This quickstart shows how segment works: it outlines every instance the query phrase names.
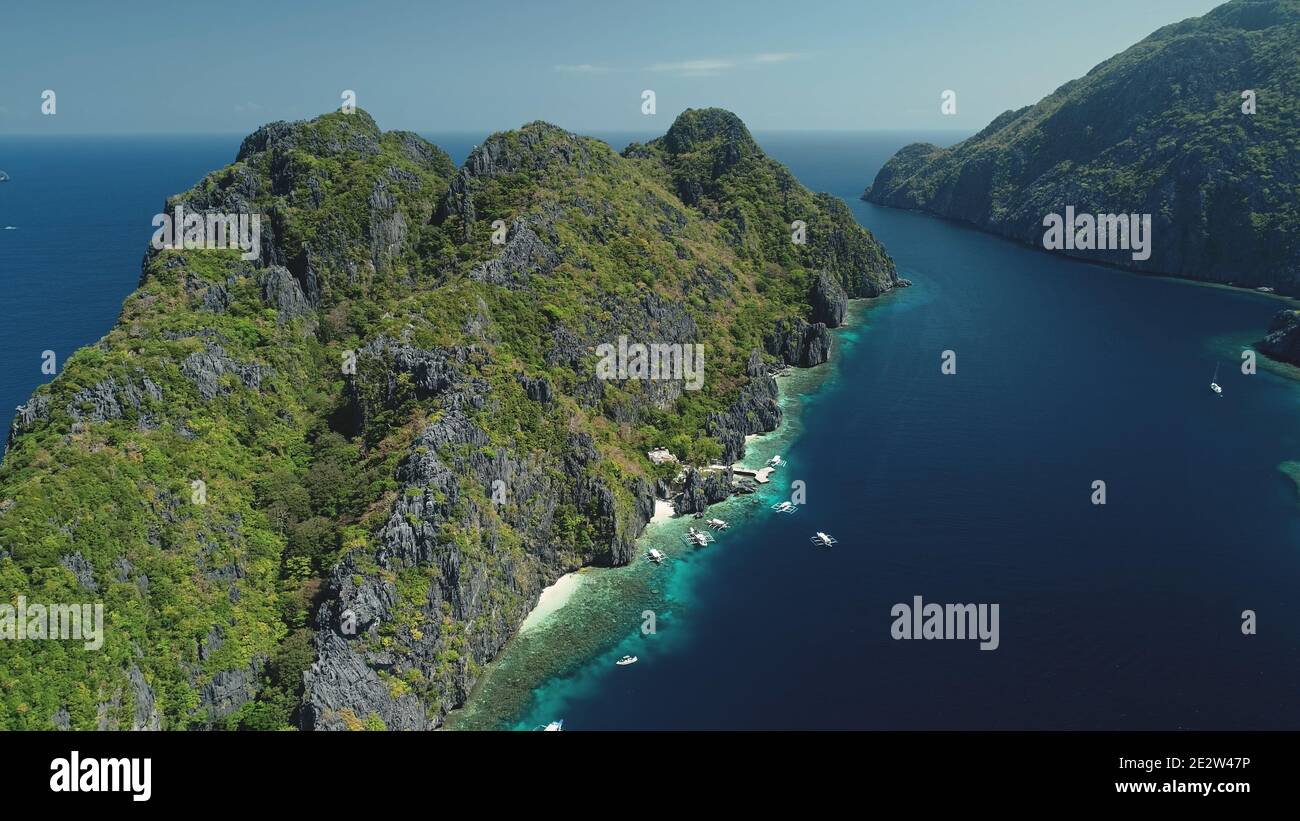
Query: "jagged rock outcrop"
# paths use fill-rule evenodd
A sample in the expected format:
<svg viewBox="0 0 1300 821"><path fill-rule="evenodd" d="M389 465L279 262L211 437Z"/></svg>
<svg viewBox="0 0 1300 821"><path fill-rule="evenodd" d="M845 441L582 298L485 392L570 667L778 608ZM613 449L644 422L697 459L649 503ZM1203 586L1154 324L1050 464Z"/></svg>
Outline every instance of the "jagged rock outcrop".
<svg viewBox="0 0 1300 821"><path fill-rule="evenodd" d="M191 354L181 364L180 369L182 374L191 381L205 399L211 399L230 390L220 381L224 375L231 374L246 388L259 391L265 374L263 366L255 363L240 363L229 356L221 345L209 344L204 351Z"/></svg>
<svg viewBox="0 0 1300 821"><path fill-rule="evenodd" d="M1255 344L1259 351L1275 359L1300 366L1300 310L1286 309L1275 314L1265 337Z"/></svg>
<svg viewBox="0 0 1300 821"><path fill-rule="evenodd" d="M99 586L94 577L94 568L80 551L61 557L60 561L63 566L73 573L81 587L92 593L99 593Z"/></svg>
<svg viewBox="0 0 1300 821"><path fill-rule="evenodd" d="M765 337L765 350L783 363L798 367L811 367L828 361L831 341L827 327L823 322L809 323L797 318L790 318L778 322L776 328Z"/></svg>
<svg viewBox="0 0 1300 821"><path fill-rule="evenodd" d="M471 278L492 284L514 289L526 283L529 276L538 273L545 274L553 270L560 263L560 258L524 221L516 221L509 231L506 243L500 255L473 269L470 273Z"/></svg>
<svg viewBox="0 0 1300 821"><path fill-rule="evenodd" d="M840 283L832 276L824 272L820 272L815 276L809 295L809 303L811 307L811 314L810 318L813 323L822 323L828 328L838 328L843 322L847 308L847 295Z"/></svg>
<svg viewBox="0 0 1300 821"><path fill-rule="evenodd" d="M258 282L264 301L278 312L279 321L284 322L309 314L312 308L299 282L285 267L278 265L271 265L258 275Z"/></svg>
<svg viewBox="0 0 1300 821"><path fill-rule="evenodd" d="M45 393L37 393L32 396L29 401L17 407L15 417L11 423L6 444L6 449L12 448L18 436L33 427L35 423L48 417L51 400L49 395Z"/></svg>
<svg viewBox="0 0 1300 821"><path fill-rule="evenodd" d="M746 436L775 430L779 426L782 415L779 403L779 391L775 380L768 370L759 351L751 351L747 364L747 373L749 380L730 407L724 412L715 412L709 416L706 427L708 434L720 442L723 448L722 463L731 464L739 460L744 454Z"/></svg>
<svg viewBox="0 0 1300 821"><path fill-rule="evenodd" d="M688 467L685 472L685 477L681 489L672 500L675 512L681 514L703 512L710 505L723 501L733 493L733 474L730 466L720 470L701 470L694 467Z"/></svg>

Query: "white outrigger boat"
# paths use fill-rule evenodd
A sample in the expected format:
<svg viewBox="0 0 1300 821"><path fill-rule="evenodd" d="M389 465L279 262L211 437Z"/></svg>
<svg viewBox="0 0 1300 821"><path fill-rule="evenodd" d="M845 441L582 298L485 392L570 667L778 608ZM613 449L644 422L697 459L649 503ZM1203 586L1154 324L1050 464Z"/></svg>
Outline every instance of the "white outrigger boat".
<svg viewBox="0 0 1300 821"><path fill-rule="evenodd" d="M720 531L725 530L729 527L729 523L724 520L713 518L706 521L709 528Z"/></svg>
<svg viewBox="0 0 1300 821"><path fill-rule="evenodd" d="M791 514L797 512L798 507L789 501L782 501L771 506L771 509L779 513L786 513Z"/></svg>
<svg viewBox="0 0 1300 821"><path fill-rule="evenodd" d="M691 527L686 534L681 537L686 544L700 547L706 546L715 541L714 537L710 534Z"/></svg>
<svg viewBox="0 0 1300 821"><path fill-rule="evenodd" d="M650 549L646 556L648 560L656 564L662 564L665 559L664 553L656 549Z"/></svg>
<svg viewBox="0 0 1300 821"><path fill-rule="evenodd" d="M563 731L563 719L559 720L553 721L543 726L540 726L534 729L544 731Z"/></svg>
<svg viewBox="0 0 1300 821"><path fill-rule="evenodd" d="M1216 362L1216 369L1210 385L1211 390L1218 396L1222 398L1223 394L1221 386L1217 384L1218 366Z"/></svg>
<svg viewBox="0 0 1300 821"><path fill-rule="evenodd" d="M637 663L640 659L636 656L632 655L625 655L616 662L616 666L626 666Z"/></svg>
<svg viewBox="0 0 1300 821"><path fill-rule="evenodd" d="M810 542L815 545L825 547L830 547L837 543L838 540L826 533L818 531L814 536L810 538Z"/></svg>
<svg viewBox="0 0 1300 821"><path fill-rule="evenodd" d="M767 465L772 468L778 468L784 464L781 456L778 454L774 456L768 461Z"/></svg>

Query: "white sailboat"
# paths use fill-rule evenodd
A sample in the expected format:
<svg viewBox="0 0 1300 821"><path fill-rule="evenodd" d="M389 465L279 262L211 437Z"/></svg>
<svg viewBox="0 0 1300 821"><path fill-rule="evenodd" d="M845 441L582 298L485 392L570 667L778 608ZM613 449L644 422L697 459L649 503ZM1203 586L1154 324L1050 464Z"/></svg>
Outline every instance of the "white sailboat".
<svg viewBox="0 0 1300 821"><path fill-rule="evenodd" d="M1217 383L1218 363L1216 363L1215 373L1210 384L1210 387L1213 392L1220 397L1224 396L1221 386Z"/></svg>

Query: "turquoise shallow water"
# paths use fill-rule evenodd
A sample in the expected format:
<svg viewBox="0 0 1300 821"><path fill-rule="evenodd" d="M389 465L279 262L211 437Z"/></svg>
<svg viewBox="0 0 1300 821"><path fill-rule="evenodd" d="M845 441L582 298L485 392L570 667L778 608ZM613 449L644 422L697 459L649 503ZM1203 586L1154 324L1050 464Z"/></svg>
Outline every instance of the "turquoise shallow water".
<svg viewBox="0 0 1300 821"><path fill-rule="evenodd" d="M752 464L779 450L790 462L779 477L806 481L808 504L792 517L769 513L766 498L748 516L720 507L722 517L741 521L707 549L679 552L667 565L599 571L547 625L513 643L452 726L529 728L562 717L567 729L688 728L1300 728L1300 556L1300 516L1295 487L1277 465L1300 454L1297 384L1269 369L1244 376L1237 357L1283 303L1261 295L1134 275L1045 254L923 215L876 208L855 199L878 165L907 135L781 135L762 142L809 186L843 196L916 284L868 308L859 323L839 337L834 362L784 383L791 423L750 453ZM999 604L1001 646L989 652L968 641L902 641L891 639L892 607L920 595L926 602ZM814 529L839 537L835 549L821 552L807 543ZM655 635L639 632L644 608L659 614ZM943 350L957 352L957 375L940 374ZM1242 635L1241 613L1256 611L1259 634ZM1093 481L1107 482L1107 505L1091 505ZM1207 390L1217 362L1225 399ZM612 665L625 652L641 657L631 668Z"/></svg>

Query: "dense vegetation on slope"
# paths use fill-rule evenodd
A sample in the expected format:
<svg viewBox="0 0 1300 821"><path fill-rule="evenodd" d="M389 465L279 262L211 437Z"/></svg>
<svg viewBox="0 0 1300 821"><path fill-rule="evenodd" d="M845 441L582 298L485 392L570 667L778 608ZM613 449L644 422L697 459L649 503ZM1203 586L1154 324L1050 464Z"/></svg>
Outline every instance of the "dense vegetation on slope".
<svg viewBox="0 0 1300 821"><path fill-rule="evenodd" d="M769 369L824 361L826 326L840 321L845 296L877 295L897 283L890 258L837 200L808 192L760 151L738 119L724 111L685 112L665 137L620 156L603 143L540 122L490 137L456 170L445 153L411 133L382 133L363 111L266 126L244 140L236 161L167 203L192 211L262 213L262 255L255 263L221 249L152 251L116 326L20 408L0 477L0 587L8 601L105 603L105 646L92 652L71 641L0 641L0 728L430 728L465 698L482 665L497 653L549 582L582 564L623 564L670 476L645 458L649 448L665 444L692 465L737 457L745 434L771 428L779 418ZM595 377L596 347L625 334L633 341L705 345L704 389L688 392L680 381L604 381ZM810 226L807 245L790 243L790 223L800 218ZM504 247L490 240L497 219L509 227Z"/></svg>
<svg viewBox="0 0 1300 821"><path fill-rule="evenodd" d="M1044 216L1073 205L1078 213L1152 213L1155 237L1150 258L1140 262L1124 251L1074 251L1070 253L1138 269L1300 293L1300 97L1300 0L1234 0L1201 17L1166 26L1030 107L1003 113L978 134L948 149L920 143L905 147L883 167L863 198L880 204L928 211L1034 244L1042 244ZM1242 113L1244 90L1256 93L1256 114Z"/></svg>

